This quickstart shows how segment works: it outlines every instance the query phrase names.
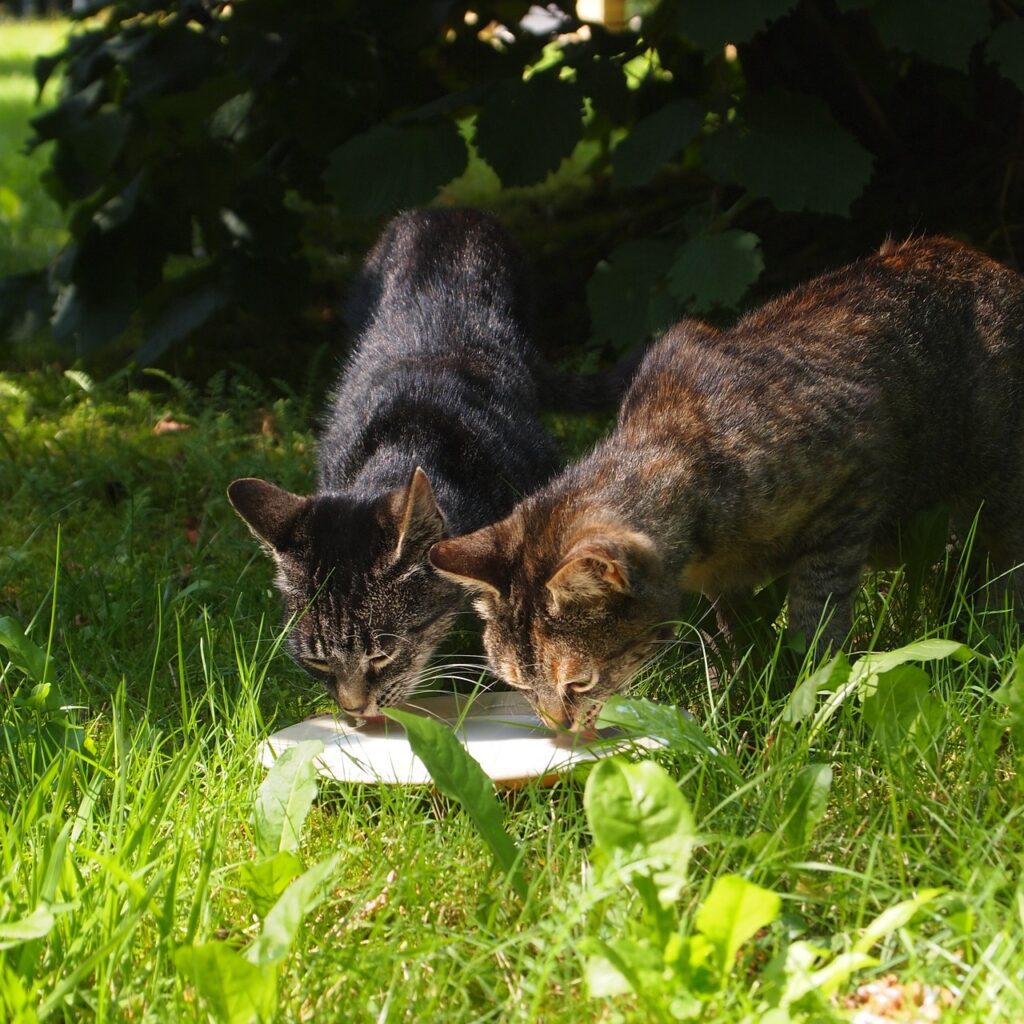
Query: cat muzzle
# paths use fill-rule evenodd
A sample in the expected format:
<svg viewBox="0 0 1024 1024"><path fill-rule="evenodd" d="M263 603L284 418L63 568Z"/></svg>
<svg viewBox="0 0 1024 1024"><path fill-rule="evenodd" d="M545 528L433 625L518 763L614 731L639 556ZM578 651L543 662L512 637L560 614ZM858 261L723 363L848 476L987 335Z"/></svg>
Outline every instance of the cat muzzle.
<svg viewBox="0 0 1024 1024"><path fill-rule="evenodd" d="M537 713L542 722L550 728L559 729L569 725L571 721L570 706L559 693L536 693L532 694L532 702Z"/></svg>
<svg viewBox="0 0 1024 1024"><path fill-rule="evenodd" d="M362 719L377 716L379 712L376 706L376 701L369 693L364 680L353 680L349 679L344 682L337 682L335 696L338 704L342 711L353 717Z"/></svg>

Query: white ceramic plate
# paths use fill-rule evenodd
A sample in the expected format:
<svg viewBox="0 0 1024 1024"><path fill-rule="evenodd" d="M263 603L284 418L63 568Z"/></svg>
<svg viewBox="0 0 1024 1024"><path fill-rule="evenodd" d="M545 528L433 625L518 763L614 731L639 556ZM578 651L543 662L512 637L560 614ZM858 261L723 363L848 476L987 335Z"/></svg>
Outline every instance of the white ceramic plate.
<svg viewBox="0 0 1024 1024"><path fill-rule="evenodd" d="M629 746L657 747L656 740L624 740L603 736L592 742L567 742L566 736L557 736L542 725L524 697L519 693L480 692L474 695L427 696L400 709L437 718L451 725L468 751L490 777L508 787L532 778L550 779L574 764L599 758ZM307 740L321 740L326 748L317 760L319 774L339 781L402 784L419 784L431 782L426 766L413 753L403 729L391 719L356 727L333 715L323 715L306 720L272 734L260 747L261 762L268 767L285 749Z"/></svg>

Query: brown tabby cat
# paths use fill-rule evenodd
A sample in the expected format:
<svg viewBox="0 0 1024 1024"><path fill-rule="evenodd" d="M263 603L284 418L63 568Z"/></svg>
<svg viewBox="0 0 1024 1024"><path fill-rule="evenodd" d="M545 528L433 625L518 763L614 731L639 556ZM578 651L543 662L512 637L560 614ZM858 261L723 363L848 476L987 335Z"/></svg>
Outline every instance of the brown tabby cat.
<svg viewBox="0 0 1024 1024"><path fill-rule="evenodd" d="M838 647L850 630L854 592L872 547L890 541L901 519L938 502L951 507L953 524L969 522L984 501L977 542L1001 568L1012 568L1024 551L1024 277L949 238L929 238L882 246L880 253L811 281L751 312L725 332L688 320L674 327L647 355L623 403L616 430L590 453L495 525L434 545L429 556L436 569L477 593L490 660L499 677L528 693L539 712L553 724L587 727L607 697L623 687L656 650L678 612L682 589L722 598L773 576L789 573L789 624L811 638L824 618L822 641Z"/></svg>

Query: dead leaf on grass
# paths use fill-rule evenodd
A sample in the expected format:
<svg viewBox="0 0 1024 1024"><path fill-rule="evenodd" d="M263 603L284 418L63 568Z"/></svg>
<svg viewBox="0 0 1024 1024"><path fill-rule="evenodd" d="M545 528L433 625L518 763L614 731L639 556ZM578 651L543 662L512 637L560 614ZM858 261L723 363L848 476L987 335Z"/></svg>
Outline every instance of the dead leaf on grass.
<svg viewBox="0 0 1024 1024"><path fill-rule="evenodd" d="M901 982L895 974L889 974L861 985L844 1000L844 1007L856 1011L851 1018L853 1024L888 1024L893 1021L902 1024L933 1024L943 1019L943 1015L955 1002L955 996L950 990L940 986L926 985L917 981Z"/></svg>
<svg viewBox="0 0 1024 1024"><path fill-rule="evenodd" d="M169 415L161 418L153 427L153 434L160 435L167 433L177 432L190 429L190 424L183 423L174 419Z"/></svg>
<svg viewBox="0 0 1024 1024"><path fill-rule="evenodd" d="M397 871L391 870L386 877L384 888L375 896L369 900L357 911L351 917L348 922L348 927L354 927L387 905L389 901L389 891L397 879Z"/></svg>

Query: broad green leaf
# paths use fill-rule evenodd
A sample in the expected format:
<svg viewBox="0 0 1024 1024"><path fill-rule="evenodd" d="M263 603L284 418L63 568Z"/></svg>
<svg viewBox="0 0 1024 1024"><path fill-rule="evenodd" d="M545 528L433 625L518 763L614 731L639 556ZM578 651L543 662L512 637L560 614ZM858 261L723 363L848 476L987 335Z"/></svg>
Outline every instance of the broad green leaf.
<svg viewBox="0 0 1024 1024"><path fill-rule="evenodd" d="M1024 733L1024 646L1018 650L1012 669L1002 685L991 695L996 701L1006 706L1009 712L1009 723L1012 733L1019 739Z"/></svg>
<svg viewBox="0 0 1024 1024"><path fill-rule="evenodd" d="M128 80L124 85L135 102L145 96L193 91L200 85L207 74L217 45L209 34L191 31L185 19L167 20L159 33L126 33L113 37L107 45L107 53L121 63Z"/></svg>
<svg viewBox="0 0 1024 1024"><path fill-rule="evenodd" d="M697 135L703 122L703 109L692 99L679 99L668 103L653 113L639 120L613 151L612 161L615 184L622 187L642 186L651 180L664 164L671 160Z"/></svg>
<svg viewBox="0 0 1024 1024"><path fill-rule="evenodd" d="M945 890L937 888L923 890L913 898L898 903L884 911L865 928L853 947L853 952L866 953L876 944L893 932L909 923L910 921L924 905L942 894Z"/></svg>
<svg viewBox="0 0 1024 1024"><path fill-rule="evenodd" d="M665 962L673 971L676 977L677 986L704 998L714 994L719 988L718 979L714 970L716 947L707 937L699 932L686 936L677 931L671 935L664 951Z"/></svg>
<svg viewBox="0 0 1024 1024"><path fill-rule="evenodd" d="M59 67L63 60L63 56L59 53L52 55L41 55L36 58L33 67L33 72L37 88L36 102L38 103L41 98L46 85L55 70Z"/></svg>
<svg viewBox="0 0 1024 1024"><path fill-rule="evenodd" d="M669 286L673 294L695 312L706 312L718 307L731 308L737 304L749 288L759 277L764 268L759 238L754 234L737 230L727 230L718 234L694 236L676 250L674 261L668 275Z"/></svg>
<svg viewBox="0 0 1024 1024"><path fill-rule="evenodd" d="M105 295L94 295L74 283L60 289L55 305L52 323L54 335L60 341L74 344L80 352L88 352L117 338L127 327L136 311L137 299L134 287L128 284Z"/></svg>
<svg viewBox="0 0 1024 1024"><path fill-rule="evenodd" d="M577 86L552 74L536 74L528 80L509 79L495 83L487 93L475 125L474 142L479 154L493 169L506 187L532 185L541 182L571 154L582 134L582 97Z"/></svg>
<svg viewBox="0 0 1024 1024"><path fill-rule="evenodd" d="M267 965L279 963L288 953L297 935L306 914L320 903L326 895L325 889L337 872L340 855L334 854L310 868L290 884L267 914L260 935L245 951L246 959L257 965Z"/></svg>
<svg viewBox="0 0 1024 1024"><path fill-rule="evenodd" d="M15 224L21 219L23 203L16 192L5 185L0 185L0 225L6 221L9 225Z"/></svg>
<svg viewBox="0 0 1024 1024"><path fill-rule="evenodd" d="M92 216L93 223L102 231L112 231L128 222L132 217L138 204L138 199L143 187L143 178L142 174L136 174L129 184L119 193L104 203Z"/></svg>
<svg viewBox="0 0 1024 1024"><path fill-rule="evenodd" d="M878 961L865 953L856 951L841 954L811 974L808 980L808 988L819 993L826 998L831 996L857 971L876 966Z"/></svg>
<svg viewBox="0 0 1024 1024"><path fill-rule="evenodd" d="M989 33L991 15L988 6L975 0L943 0L938 5L932 0L873 0L856 6L868 6L873 23L885 45L939 64L967 72L970 55L975 45Z"/></svg>
<svg viewBox="0 0 1024 1024"><path fill-rule="evenodd" d="M41 938L48 934L55 922L54 915L47 906L40 905L28 916L12 921L0 921L0 950L4 950L35 939Z"/></svg>
<svg viewBox="0 0 1024 1024"><path fill-rule="evenodd" d="M796 723L810 717L814 712L818 696L821 692L834 692L848 681L851 669L849 661L845 654L840 652L828 662L818 668L795 687L788 700L782 715L782 721Z"/></svg>
<svg viewBox="0 0 1024 1024"><path fill-rule="evenodd" d="M774 1007L759 1013L756 1019L758 1024L795 1024L802 1023L805 1019L804 1014L797 1017L792 1017L787 1009L780 1007ZM748 1017L745 1022L750 1021Z"/></svg>
<svg viewBox="0 0 1024 1024"><path fill-rule="evenodd" d="M630 92L622 65L612 60L604 59L593 59L578 69L578 78L582 91L592 102L594 109L618 125L628 120L630 110Z"/></svg>
<svg viewBox="0 0 1024 1024"><path fill-rule="evenodd" d="M801 999L813 989L811 975L815 964L829 955L829 951L806 941L799 940L787 944L771 959L763 974L769 1005L784 1008Z"/></svg>
<svg viewBox="0 0 1024 1024"><path fill-rule="evenodd" d="M902 665L879 675L873 691L866 696L863 703L863 716L872 728L873 737L882 749L893 755L908 747L914 748L921 757L931 761L945 720L945 709L943 703L931 693L931 679L927 673L914 665Z"/></svg>
<svg viewBox="0 0 1024 1024"><path fill-rule="evenodd" d="M847 679L839 684L816 713L812 728L817 731L831 718L848 697L855 693L865 697L874 691L878 676L908 662L939 660L951 657L964 663L978 656L970 647L954 641L934 639L919 641L891 651L867 653L853 664Z"/></svg>
<svg viewBox="0 0 1024 1024"><path fill-rule="evenodd" d="M792 847L803 847L808 842L814 829L823 816L827 808L833 773L830 765L815 762L802 768L794 780L786 797L784 811L784 832Z"/></svg>
<svg viewBox="0 0 1024 1024"><path fill-rule="evenodd" d="M658 978L664 968L664 959L661 951L654 944L626 938L603 940L588 937L585 941L584 949L588 954L585 964L584 975L591 998L605 998L626 993L631 991L641 993L648 989L651 978Z"/></svg>
<svg viewBox="0 0 1024 1024"><path fill-rule="evenodd" d="M1024 21L1018 19L1003 22L992 34L986 46L987 55L996 65L1001 75L1013 82L1020 90L1024 91Z"/></svg>
<svg viewBox="0 0 1024 1024"><path fill-rule="evenodd" d="M718 878L697 912L695 926L715 947L716 957L715 962L721 983L725 980L732 968L737 954L742 945L761 929L776 919L781 907L781 900L777 894L736 875L723 875Z"/></svg>
<svg viewBox="0 0 1024 1024"><path fill-rule="evenodd" d="M851 681L858 684L873 675L879 675L908 662L926 662L951 658L964 663L976 658L976 652L967 646L956 641L937 639L928 639L915 642L890 651L867 653L857 660L851 671Z"/></svg>
<svg viewBox="0 0 1024 1024"><path fill-rule="evenodd" d="M593 998L603 998L632 993L648 1020L687 1020L700 1009L700 1004L688 993L680 990L677 978L667 971L665 953L654 941L622 937L608 940L586 937L580 946L586 955L584 973L588 994ZM674 1012L672 1004L677 1003L679 1012Z"/></svg>
<svg viewBox="0 0 1024 1024"><path fill-rule="evenodd" d="M668 290L666 276L674 255L674 244L665 240L649 238L627 242L614 249L605 260L597 265L587 285L586 292L594 339L599 342L608 341L620 352L645 342L672 324L682 310L682 306Z"/></svg>
<svg viewBox="0 0 1024 1024"><path fill-rule="evenodd" d="M469 754L450 728L433 719L389 708L385 713L404 728L414 753L423 762L440 792L461 804L487 844L518 895L525 900L527 891L516 844L504 828L502 808L495 794L493 783Z"/></svg>
<svg viewBox="0 0 1024 1024"><path fill-rule="evenodd" d="M181 947L173 954L177 969L195 988L218 1024L269 1024L275 1017L277 1006L277 965L256 965L220 941L206 944Z"/></svg>
<svg viewBox="0 0 1024 1024"><path fill-rule="evenodd" d="M249 897L258 916L262 919L289 885L302 871L302 863L294 853L289 851L280 851L270 857L243 863L238 868L239 881Z"/></svg>
<svg viewBox="0 0 1024 1024"><path fill-rule="evenodd" d="M697 836L691 808L674 781L662 767L648 760L633 764L613 756L597 764L587 780L584 797L584 807L595 845L607 855L611 863L652 878L661 906L667 906L677 900L686 880L686 870Z"/></svg>
<svg viewBox="0 0 1024 1024"><path fill-rule="evenodd" d="M440 187L462 174L469 161L465 143L454 121L444 117L431 120L404 122L400 124L381 124L345 142L332 153L324 180L340 211L351 218L371 218L404 207L424 204L432 200Z"/></svg>
<svg viewBox="0 0 1024 1024"><path fill-rule="evenodd" d="M835 122L823 100L809 95L777 91L749 97L742 108L744 124L727 126L704 142L705 160L711 172L723 180L735 182L757 196L768 198L780 211L809 211L847 216L852 202L862 191L872 174L873 157L847 132Z"/></svg>
<svg viewBox="0 0 1024 1024"><path fill-rule="evenodd" d="M788 13L796 4L796 0L713 0L684 0L680 5L677 23L679 30L691 40L712 54L719 53L726 43L736 44L747 41L770 22Z"/></svg>
<svg viewBox="0 0 1024 1024"><path fill-rule="evenodd" d="M232 96L219 106L209 119L209 130L212 138L239 142L245 139L248 133L248 123L253 109L256 104L256 95L250 90Z"/></svg>
<svg viewBox="0 0 1024 1024"><path fill-rule="evenodd" d="M12 617L0 617L0 645L6 649L10 661L31 680L40 684L45 683L46 667L45 653L29 639L20 626Z"/></svg>
<svg viewBox="0 0 1024 1024"><path fill-rule="evenodd" d="M125 144L131 124L131 118L112 106L104 106L89 119L80 123L73 132L65 137L80 164L90 173L91 180L100 185L102 177L110 171Z"/></svg>
<svg viewBox="0 0 1024 1024"><path fill-rule="evenodd" d="M14 705L27 708L40 713L57 710L59 706L59 700L54 689L50 683L39 683L31 687L27 695L23 695L23 691L19 691L14 700Z"/></svg>
<svg viewBox="0 0 1024 1024"><path fill-rule="evenodd" d="M602 707L598 726L618 728L630 735L655 738L674 749L683 749L715 763L724 769L737 781L742 781L743 776L734 759L712 743L703 729L692 717L679 708L642 699L613 696Z"/></svg>
<svg viewBox="0 0 1024 1024"><path fill-rule="evenodd" d="M274 763L259 789L254 809L254 823L256 846L262 856L269 857L281 851L298 849L303 824L317 792L314 760L323 750L323 744L317 740L309 740L285 750Z"/></svg>
<svg viewBox="0 0 1024 1024"><path fill-rule="evenodd" d="M37 145L41 142L71 136L86 124L99 106L106 86L102 79L95 79L83 88L64 97L56 106L32 118L29 123L36 132L36 138L32 140L32 145Z"/></svg>
<svg viewBox="0 0 1024 1024"><path fill-rule="evenodd" d="M173 298L150 323L146 325L144 341L137 354L139 364L145 366L157 359L172 345L186 339L205 324L214 314L227 306L231 295L217 282L205 282L190 292Z"/></svg>

